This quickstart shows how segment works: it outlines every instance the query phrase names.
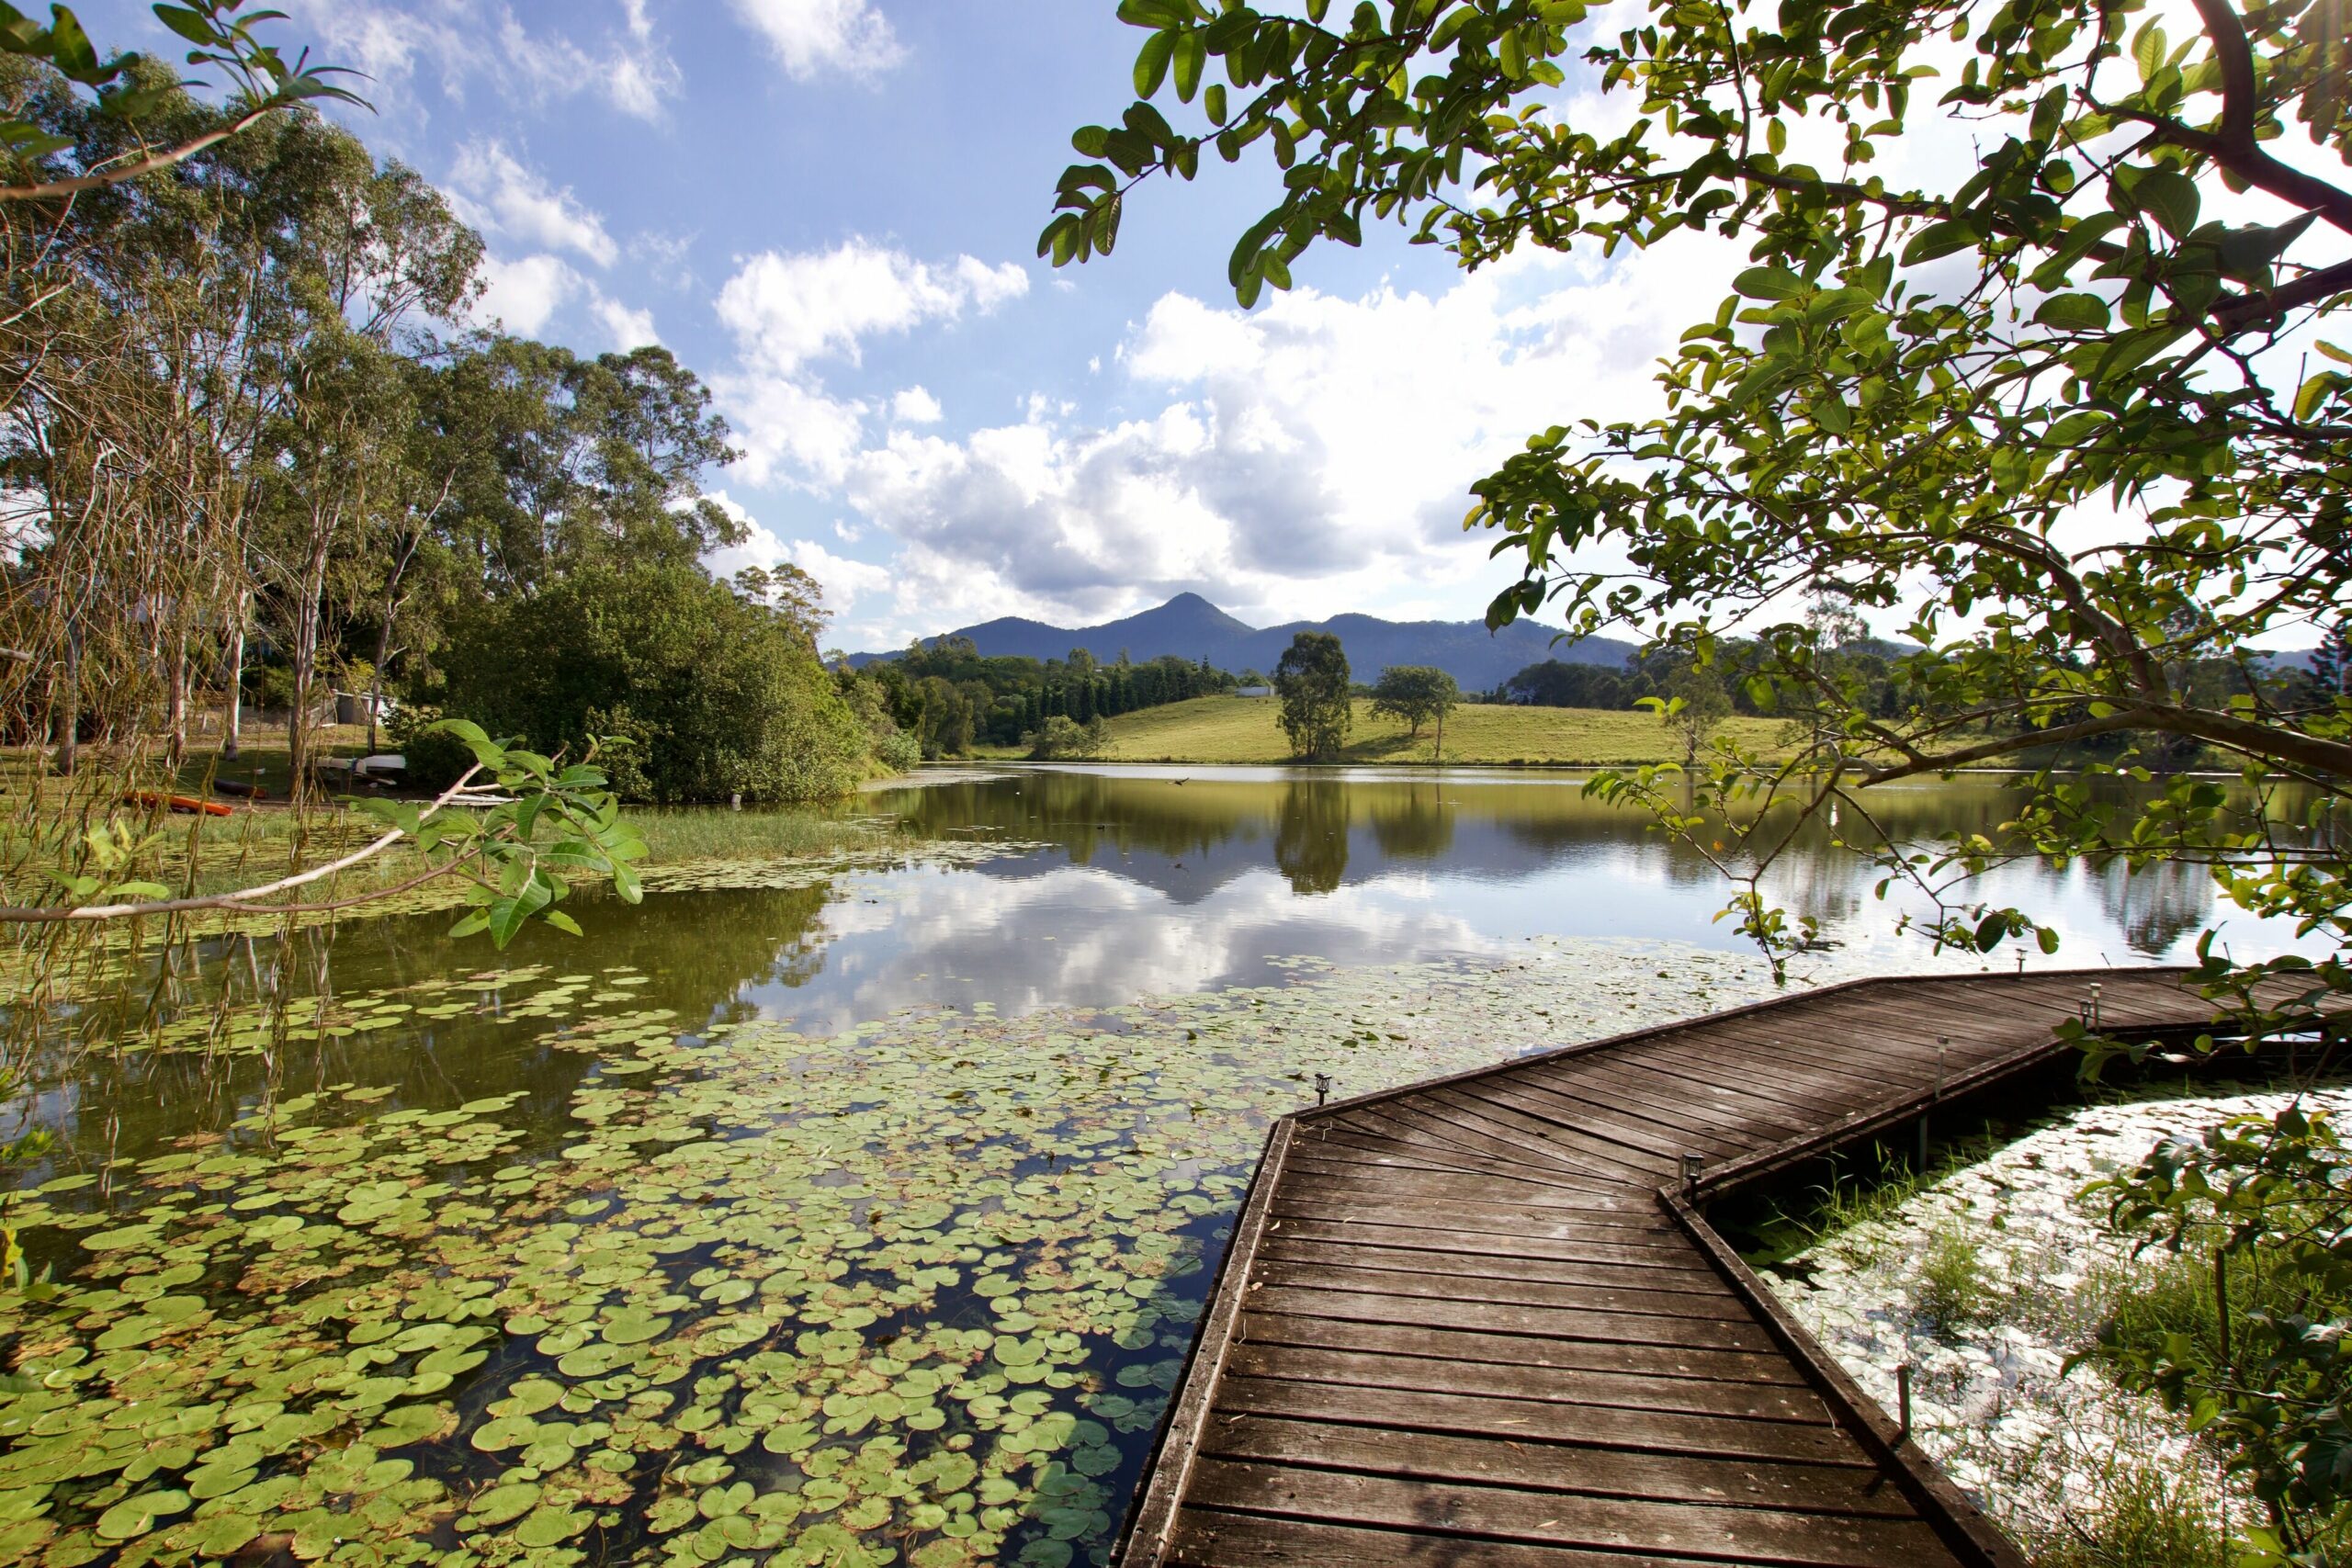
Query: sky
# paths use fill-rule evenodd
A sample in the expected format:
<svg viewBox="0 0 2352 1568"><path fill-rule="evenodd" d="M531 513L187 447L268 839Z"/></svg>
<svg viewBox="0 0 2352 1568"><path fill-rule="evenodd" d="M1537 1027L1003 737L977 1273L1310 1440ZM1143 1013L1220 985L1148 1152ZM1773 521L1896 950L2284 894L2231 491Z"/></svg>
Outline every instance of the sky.
<svg viewBox="0 0 2352 1568"><path fill-rule="evenodd" d="M1469 484L1544 425L1652 403L1651 366L1732 265L1686 252L1675 274L1545 255L1469 275L1393 230L1307 256L1292 292L1242 313L1224 278L1230 243L1273 199L1272 162L1251 159L1131 201L1114 256L1056 271L1034 254L1075 128L1121 112L1139 32L1118 22L1111 0L283 0L279 38L364 72L374 112L343 115L381 157L402 159L438 184L488 243L483 319L590 354L658 341L707 380L742 456L707 482L752 531L716 568L794 559L823 584L839 648L879 649L1004 614L1096 623L1193 590L1256 625L1356 610L1397 618L1473 619L1516 574L1462 527ZM171 39L137 0L84 0L77 9L103 46L171 51Z"/></svg>
<svg viewBox="0 0 2352 1568"><path fill-rule="evenodd" d="M1616 258L1525 253L1472 274L1393 229L1369 231L1363 248L1317 247L1293 270L1298 287L1242 312L1224 279L1231 243L1275 197L1271 158L1205 164L1197 183L1152 186L1129 202L1114 255L1057 271L1034 254L1075 128L1121 112L1141 33L1116 21L1114 0L284 0L280 39L365 73L373 112L336 110L380 156L406 161L441 186L489 248L480 321L593 353L660 342L708 383L741 457L707 482L750 532L714 569L792 560L818 578L835 619L828 646L876 650L1001 615L1098 623L1195 591L1257 626L1356 610L1395 618L1474 619L1518 574L1463 525L1470 484L1546 425L1662 412L1655 362L1724 295L1745 258L1732 243L1700 237ZM1929 123L1890 143L1876 168L1893 182L1964 179L1979 129ZM77 9L103 46L177 51L140 0L84 0ZM1599 99L1572 77L1562 107L1596 131L1630 118L1630 94Z"/></svg>

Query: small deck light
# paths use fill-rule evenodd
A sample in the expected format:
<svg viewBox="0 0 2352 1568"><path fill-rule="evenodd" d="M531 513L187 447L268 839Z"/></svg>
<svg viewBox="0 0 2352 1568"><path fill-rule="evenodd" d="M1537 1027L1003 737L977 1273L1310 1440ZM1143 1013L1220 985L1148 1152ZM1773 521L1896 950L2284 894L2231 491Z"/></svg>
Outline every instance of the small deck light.
<svg viewBox="0 0 2352 1568"><path fill-rule="evenodd" d="M1697 1153L1683 1153L1680 1160L1684 1194L1687 1200L1695 1201L1699 1184L1704 1168L1704 1157Z"/></svg>
<svg viewBox="0 0 2352 1568"><path fill-rule="evenodd" d="M1333 1081L1329 1074L1318 1071L1314 1077L1318 1107L1325 1104Z"/></svg>
<svg viewBox="0 0 2352 1568"><path fill-rule="evenodd" d="M1898 1430L1895 1440L1898 1445L1910 1438L1912 1427L1912 1387L1914 1369L1912 1363L1906 1361L1898 1365L1896 1369L1898 1401Z"/></svg>

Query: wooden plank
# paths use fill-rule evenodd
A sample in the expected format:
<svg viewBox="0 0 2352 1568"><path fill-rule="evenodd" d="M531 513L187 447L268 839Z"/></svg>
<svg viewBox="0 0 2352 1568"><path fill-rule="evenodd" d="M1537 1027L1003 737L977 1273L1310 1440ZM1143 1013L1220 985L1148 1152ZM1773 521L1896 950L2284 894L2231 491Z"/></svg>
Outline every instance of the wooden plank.
<svg viewBox="0 0 2352 1568"><path fill-rule="evenodd" d="M1463 1274L1445 1275L1371 1266L1376 1259L1345 1265L1299 1262L1267 1257L1261 1250L1250 1276L1250 1289L1288 1288L1535 1306L1573 1312L1594 1311L1661 1317L1747 1322L1752 1315L1736 1296L1715 1280L1711 1289L1694 1292L1640 1290Z"/></svg>
<svg viewBox="0 0 2352 1568"><path fill-rule="evenodd" d="M1334 1203L1283 1190L1276 1194L1274 1211L1281 1225L1390 1226L1416 1230L1441 1228L1489 1246L1497 1239L1535 1247L1604 1247L1632 1255L1634 1249L1661 1252L1687 1260L1690 1255L1686 1239L1658 1213L1634 1210L1582 1215L1501 1207L1498 1216L1464 1207L1438 1206L1426 1216L1405 1205L1384 1210L1355 1199Z"/></svg>
<svg viewBox="0 0 2352 1568"><path fill-rule="evenodd" d="M1906 1499L1869 1467L1732 1460L1584 1446L1554 1446L1516 1439L1418 1433L1409 1444L1398 1444L1385 1434L1359 1427L1257 1416L1213 1427L1214 1451L1220 1458L1439 1480L1666 1500L1704 1498L1732 1506L1762 1506L1888 1517L1916 1517Z"/></svg>
<svg viewBox="0 0 2352 1568"><path fill-rule="evenodd" d="M1835 1418L1815 1393L1789 1385L1652 1377L1628 1372L1530 1367L1519 1361L1472 1361L1287 1345L1255 1339L1236 1347L1226 1363L1228 1374L1289 1379L1370 1389L1402 1389L1735 1418L1826 1425Z"/></svg>
<svg viewBox="0 0 2352 1568"><path fill-rule="evenodd" d="M1515 1076L1510 1080L1513 1092L1556 1100L1577 1109L1600 1108L1644 1120L1671 1140L1691 1133L1751 1145L1758 1137L1785 1136L1808 1123L1806 1116L1759 1098L1703 1098L1664 1087L1657 1075L1627 1070L1604 1058L1581 1058L1541 1076L1532 1072Z"/></svg>
<svg viewBox="0 0 2352 1568"><path fill-rule="evenodd" d="M1771 1340L1752 1324L1550 1308L1382 1292L1306 1288L1273 1283L1257 1289L1253 1282L1248 1304L1250 1309L1360 1322L1436 1328L1454 1327L1539 1337L1758 1351L1771 1349Z"/></svg>
<svg viewBox="0 0 2352 1568"><path fill-rule="evenodd" d="M1653 1185L1674 1166L1675 1156L1666 1156L1611 1136L1605 1124L1577 1125L1562 1120L1537 1117L1509 1102L1507 1090L1498 1089L1494 1079L1432 1090L1421 1102L1446 1108L1446 1111L1504 1129L1541 1148L1555 1149L1620 1179Z"/></svg>
<svg viewBox="0 0 2352 1568"><path fill-rule="evenodd" d="M1920 1521L1526 1492L1204 1458L1197 1462L1194 1504L1222 1509L1485 1538L1618 1550L1648 1550L1691 1557L1716 1557L1744 1563L1800 1563L1828 1568L1881 1568L1951 1560L1932 1530Z"/></svg>
<svg viewBox="0 0 2352 1568"><path fill-rule="evenodd" d="M1612 1248L1608 1255L1562 1260L1533 1257L1506 1249L1475 1251L1458 1246L1448 1247L1408 1247L1393 1235L1381 1237L1312 1235L1288 1228L1262 1238L1257 1255L1316 1266L1370 1266L1464 1278L1501 1278L1566 1284L1610 1285L1634 1290L1712 1291L1720 1285L1713 1270L1695 1267L1678 1268L1657 1263L1631 1268Z"/></svg>
<svg viewBox="0 0 2352 1568"><path fill-rule="evenodd" d="M1622 1179L1622 1173L1600 1170L1575 1158L1572 1151L1532 1143L1507 1129L1485 1124L1474 1117L1450 1116L1442 1106L1416 1097L1391 1100L1352 1114L1379 1115L1411 1136L1465 1146L1475 1146L1487 1156L1521 1165L1551 1165L1611 1180Z"/></svg>
<svg viewBox="0 0 2352 1568"><path fill-rule="evenodd" d="M1310 1170L1311 1156L1299 1156L1301 1168L1286 1186L1300 1196L1316 1201L1385 1204L1461 1205L1476 1213L1536 1214L1555 1212L1568 1215L1638 1213L1652 1202L1638 1188L1627 1185L1580 1191L1508 1179L1354 1168L1344 1173L1327 1168Z"/></svg>
<svg viewBox="0 0 2352 1568"><path fill-rule="evenodd" d="M1168 1560L1172 1568L1346 1568L1395 1565L1398 1568L1702 1568L1697 1560L1670 1558L1652 1553L1631 1555L1510 1541L1480 1540L1413 1531L1334 1526L1317 1521L1275 1518L1187 1506L1179 1521Z"/></svg>
<svg viewBox="0 0 2352 1568"><path fill-rule="evenodd" d="M1826 1423L1810 1426L1607 1407L1579 1407L1415 1390L1384 1390L1369 1407L1377 1411L1377 1422L1364 1421L1369 1404L1361 1390L1301 1381L1227 1375L1209 1423L1213 1431L1259 1415L1361 1426L1370 1432L1388 1432L1395 1446L1407 1447L1422 1432L1764 1462L1870 1466L1864 1453L1843 1430ZM1204 1435L1203 1442L1212 1446L1225 1439Z"/></svg>
<svg viewBox="0 0 2352 1568"><path fill-rule="evenodd" d="M1408 1326L1287 1314L1254 1305L1243 1314L1238 1333L1244 1344L1292 1345L1312 1349L1347 1349L1430 1360L1453 1359L1537 1369L1576 1370L1650 1377L1794 1387L1806 1386L1803 1375L1778 1349L1742 1351L1609 1341L1576 1341L1487 1333L1457 1327Z"/></svg>

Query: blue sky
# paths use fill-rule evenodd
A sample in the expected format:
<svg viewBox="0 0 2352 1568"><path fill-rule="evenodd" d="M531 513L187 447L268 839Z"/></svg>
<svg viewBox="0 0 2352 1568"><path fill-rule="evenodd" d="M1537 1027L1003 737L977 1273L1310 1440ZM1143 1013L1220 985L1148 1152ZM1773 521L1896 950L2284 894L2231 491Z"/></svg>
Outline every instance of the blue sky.
<svg viewBox="0 0 2352 1568"><path fill-rule="evenodd" d="M1244 316L1224 286L1224 256L1274 189L1270 162L1219 166L1133 203L1114 257L1056 274L1033 254L1073 127L1122 110L1136 33L1092 0L280 0L295 19L282 32L368 74L376 113L347 117L380 155L409 161L451 195L487 238L492 268L485 308L513 329L592 352L658 339L711 383L746 457L709 479L754 527L752 544L716 565L796 558L825 584L840 646L874 649L1000 614L1101 620L1195 589L1257 623L1349 610L1470 619L1510 574L1460 527L1468 485L1538 426L1649 403L1649 363L1720 281L1715 257L1684 254L1671 276L1544 256L1468 277L1394 233L1309 257L1295 290ZM135 0L85 0L80 11L105 44L167 49L170 40Z"/></svg>

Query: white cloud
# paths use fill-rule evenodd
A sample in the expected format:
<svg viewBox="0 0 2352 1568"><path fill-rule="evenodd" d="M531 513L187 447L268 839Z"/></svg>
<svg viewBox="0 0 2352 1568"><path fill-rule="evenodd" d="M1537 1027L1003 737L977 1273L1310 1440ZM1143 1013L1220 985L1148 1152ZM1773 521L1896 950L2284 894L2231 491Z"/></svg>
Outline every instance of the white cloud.
<svg viewBox="0 0 2352 1568"><path fill-rule="evenodd" d="M900 390L894 398L892 403L892 416L900 423L910 424L926 424L938 423L944 416L944 411L937 399L925 389L918 385Z"/></svg>
<svg viewBox="0 0 2352 1568"><path fill-rule="evenodd" d="M757 487L780 482L834 487L842 480L863 441L864 402L834 399L819 388L788 376L736 373L713 376L709 383L734 432L741 456L738 467L747 481Z"/></svg>
<svg viewBox="0 0 2352 1568"><path fill-rule="evenodd" d="M905 54L888 21L865 0L732 0L739 17L763 36L787 73L796 80L808 80L824 72L836 71L854 76L871 77L897 64Z"/></svg>
<svg viewBox="0 0 2352 1568"><path fill-rule="evenodd" d="M449 176L449 190L462 218L484 231L540 250L573 250L601 267L610 266L619 253L600 215L577 202L569 187L556 190L541 175L525 166L498 141L476 140L460 148Z"/></svg>
<svg viewBox="0 0 2352 1568"><path fill-rule="evenodd" d="M810 372L811 361L830 358L858 364L863 340L879 333L904 333L923 322L958 319L967 310L985 312L1027 290L1027 274L1016 264L990 266L967 254L937 265L858 238L821 253L763 253L742 263L717 298L718 315L736 336L738 369L711 378L714 390L740 436L745 479L761 486L775 480L831 488L842 484L863 441L866 402L831 396Z"/></svg>
<svg viewBox="0 0 2352 1568"><path fill-rule="evenodd" d="M508 331L525 336L537 335L560 308L588 288L585 279L560 257L541 254L512 261L486 258L483 268L485 291L475 310L475 320L483 324L498 321Z"/></svg>
<svg viewBox="0 0 2352 1568"><path fill-rule="evenodd" d="M485 87L503 100L542 104L593 91L635 118L657 120L682 82L680 69L656 39L643 0L620 0L622 28L609 32L593 48L552 32L533 32L506 4L485 6L464 0L290 0L288 6L324 57L357 69L370 79L367 96L379 100L408 96L422 76L435 77L444 96L462 100L475 87Z"/></svg>
<svg viewBox="0 0 2352 1568"><path fill-rule="evenodd" d="M614 349L625 353L642 346L659 345L662 342L650 310L629 308L621 302L599 293L593 303L594 314L609 337Z"/></svg>
<svg viewBox="0 0 2352 1568"><path fill-rule="evenodd" d="M746 261L724 287L717 303L720 318L735 333L746 355L772 372L790 374L808 359L833 356L858 363L860 339L884 332L903 332L925 321L956 318L968 308L984 312L1027 291L1027 273L1016 263L991 267L967 254L943 265L933 265L858 237L828 251L794 254L765 252Z"/></svg>
<svg viewBox="0 0 2352 1568"><path fill-rule="evenodd" d="M1469 485L1518 447L1529 431L1582 417L1637 418L1660 407L1653 364L1686 323L1691 299L1714 298L1740 262L1734 247L1690 244L1637 270L1542 255L1504 262L1429 294L1383 286L1355 299L1299 289L1252 313L1165 295L1119 349L1118 363L1148 411L1112 424L1072 423L1070 406L1033 395L1020 422L952 440L900 428L854 458L843 485L856 509L908 546L899 566L910 583L929 575L993 599L978 609L1093 618L1193 588L1239 612L1290 615L1399 604L1483 604L1497 578L1484 541L1462 535ZM953 622L916 600L908 605L932 630Z"/></svg>
<svg viewBox="0 0 2352 1568"><path fill-rule="evenodd" d="M861 599L868 599L892 586L890 568L836 554L814 540L785 538L755 517L724 490L709 492L707 498L747 531L743 543L711 552L704 562L713 572L724 577L748 567L769 569L788 560L813 577L821 587L825 608L837 615L850 612Z"/></svg>

